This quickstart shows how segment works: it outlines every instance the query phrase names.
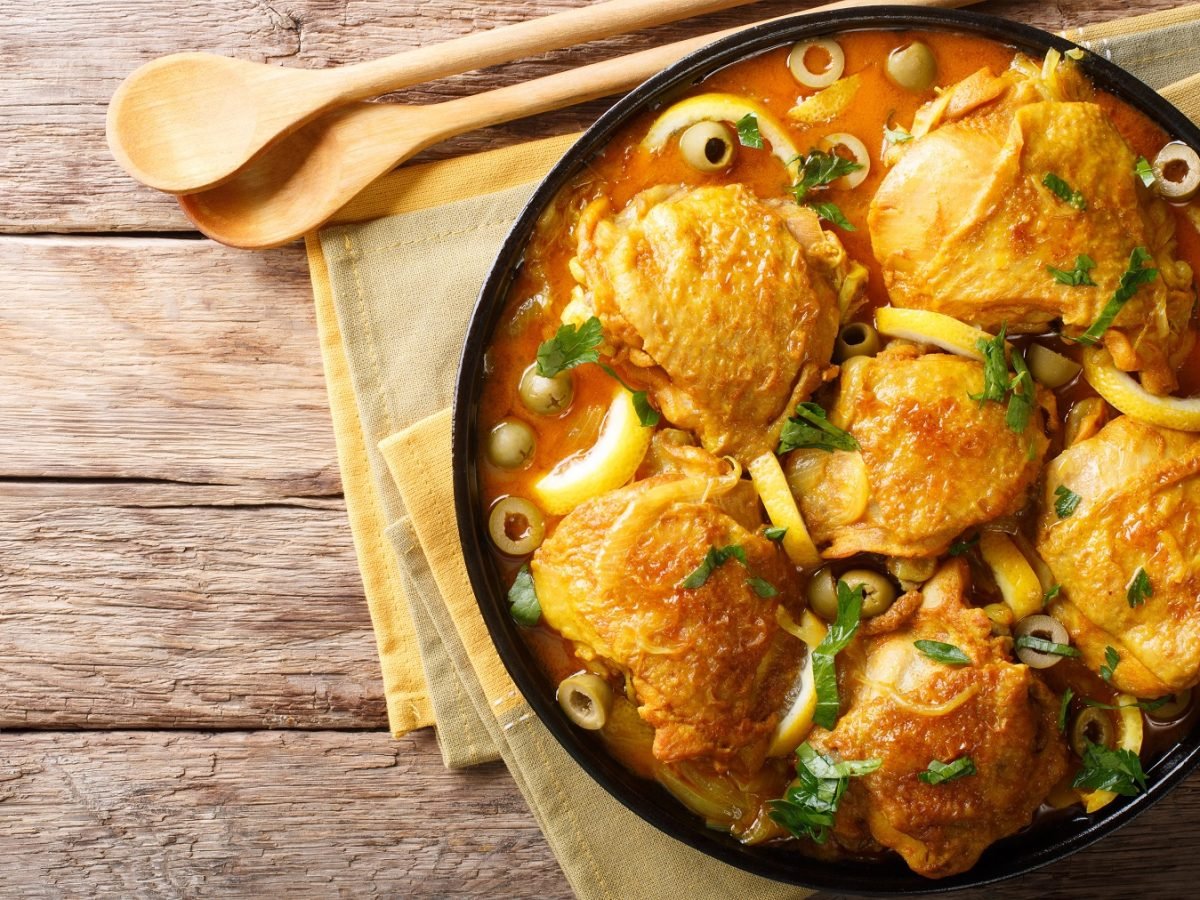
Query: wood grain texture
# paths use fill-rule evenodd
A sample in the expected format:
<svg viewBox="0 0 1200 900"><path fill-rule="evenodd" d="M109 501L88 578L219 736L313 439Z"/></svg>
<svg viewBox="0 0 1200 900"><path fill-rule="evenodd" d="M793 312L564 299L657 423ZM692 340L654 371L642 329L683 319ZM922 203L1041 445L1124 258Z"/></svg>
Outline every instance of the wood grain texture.
<svg viewBox="0 0 1200 900"><path fill-rule="evenodd" d="M386 714L376 652L341 499L280 498L272 488L201 486L114 481L109 483L11 482L0 486L0 668L5 685L0 694L0 728L385 728Z"/></svg>
<svg viewBox="0 0 1200 900"><path fill-rule="evenodd" d="M202 483L270 483L281 495L329 495L340 490L306 263L299 247L255 255L238 253L207 241L144 238L46 237L0 239L0 372L0 478L147 478Z"/></svg>
<svg viewBox="0 0 1200 900"><path fill-rule="evenodd" d="M0 231L173 231L190 229L172 199L132 182L110 158L104 140L104 114L108 99L125 74L154 57L183 50L204 50L290 66L321 67L341 65L576 6L586 0L455 0L402 4L387 0L260 2L222 0L184 5L136 0L48 0L6 10L0 45ZM815 4L768 0L743 8L460 76L394 94L391 99L413 103L431 103L521 81L625 52L794 11ZM1050 29L1176 6L1176 0L1140 0L1135 6L1115 0L1065 0L1054 5L1032 0L983 3L977 8ZM574 130L589 124L610 103L598 101L464 136L425 152L418 159L440 158Z"/></svg>

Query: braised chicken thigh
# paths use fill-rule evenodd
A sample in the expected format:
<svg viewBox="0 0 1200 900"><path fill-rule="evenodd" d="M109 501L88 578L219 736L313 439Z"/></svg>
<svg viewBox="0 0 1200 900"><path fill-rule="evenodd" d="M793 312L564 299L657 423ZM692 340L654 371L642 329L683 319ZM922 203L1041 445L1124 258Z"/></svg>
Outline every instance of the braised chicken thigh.
<svg viewBox="0 0 1200 900"><path fill-rule="evenodd" d="M937 353L923 354L913 346L890 348L874 357L856 357L843 366L838 391L830 412L830 422L848 431L862 447L856 451L795 450L788 464L789 478L813 538L827 558L840 558L864 551L904 557L933 556L945 551L957 535L972 526L1015 512L1024 504L1047 447L1045 409L1036 406L1023 434L1007 427L1005 408L997 403L981 403L971 398L983 390L983 364L966 358ZM1048 403L1046 391L1038 390L1039 403Z"/></svg>
<svg viewBox="0 0 1200 900"><path fill-rule="evenodd" d="M1200 683L1200 435L1164 429L1121 416L1094 436L1069 448L1048 466L1036 547L1063 589L1052 610L1067 627L1089 666L1097 671L1104 664L1107 647L1116 648L1121 661L1113 670L1112 682L1118 689L1142 697L1156 697ZM1064 490L1078 497L1077 505L1065 516Z"/></svg>
<svg viewBox="0 0 1200 900"><path fill-rule="evenodd" d="M815 728L809 740L818 750L842 759L877 759L883 763L874 773L851 781L834 824L833 839L852 852L867 852L880 846L897 851L914 871L930 877L942 877L969 869L989 844L1024 827L1066 770L1066 745L1056 726L1058 700L1025 666L1008 662L1009 640L992 637L989 620L983 610L966 607L967 567L962 560L952 560L927 583L911 618L894 630L865 636L850 646L841 661L839 676L845 712L831 732ZM928 784L917 778L933 759L947 764L969 753L975 773L938 784ZM970 658L972 664L954 668L926 657L913 645L917 639L952 643Z"/></svg>
<svg viewBox="0 0 1200 900"><path fill-rule="evenodd" d="M1120 369L1141 372L1144 385L1153 393L1164 394L1177 387L1174 371L1195 339L1188 327L1192 304L1190 267L1176 258L1175 225L1164 202L1145 189L1134 173L1136 156L1101 107L1092 101L1092 90L1072 66L1060 65L1048 79L1027 59L1019 56L1013 68L997 77L984 69L950 88L915 114L913 140L890 151L894 164L872 200L869 221L873 245L893 305L935 310L993 331L1005 322L1010 331L1046 331L1059 319L1066 334L1077 337L1099 319L1139 247L1146 248L1159 275L1136 291L1102 338ZM1053 277L1047 267L1070 271L1081 255L1094 263L1085 280L1065 284Z"/></svg>
<svg viewBox="0 0 1200 900"><path fill-rule="evenodd" d="M606 333L634 364L646 368L666 420L696 432L706 450L748 460L772 448L791 409L836 372L829 365L842 310L837 293L846 269L845 254L836 238L824 234L813 211L785 201L762 201L741 184L690 189L667 186L646 189L615 215L606 199L596 202L583 212L577 231L576 276L583 282L585 302L603 322Z"/></svg>
<svg viewBox="0 0 1200 900"><path fill-rule="evenodd" d="M654 757L668 763L705 755L718 767L754 771L761 763L783 702L797 671L804 646L777 625L774 611L779 602L793 603L798 595L797 576L776 544L748 530L706 497L730 487L708 478L671 474L652 477L585 503L567 516L534 556L531 568L545 621L573 643L580 658L621 674L633 690L641 717L655 728ZM685 581L705 563L707 553L732 546L743 548L745 563L731 557L713 568L701 585L685 586Z"/></svg>

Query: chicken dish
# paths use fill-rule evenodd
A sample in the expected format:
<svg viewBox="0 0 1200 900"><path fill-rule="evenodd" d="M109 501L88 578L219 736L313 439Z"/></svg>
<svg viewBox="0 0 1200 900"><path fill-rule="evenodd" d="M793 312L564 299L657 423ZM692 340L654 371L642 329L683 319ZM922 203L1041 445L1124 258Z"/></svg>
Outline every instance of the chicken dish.
<svg viewBox="0 0 1200 900"><path fill-rule="evenodd" d="M478 442L481 508L514 617L566 716L636 775L655 781L707 824L747 844L775 843L817 860L901 861L921 876L940 878L968 871L989 847L1072 806L1088 815L1148 789L1156 760L1196 722L1192 691L1200 682L1200 396L1193 269L1200 264L1200 157L1137 111L1090 84L1079 50L1037 59L986 38L943 32L857 31L785 47L731 65L630 122L541 215L486 358Z"/></svg>

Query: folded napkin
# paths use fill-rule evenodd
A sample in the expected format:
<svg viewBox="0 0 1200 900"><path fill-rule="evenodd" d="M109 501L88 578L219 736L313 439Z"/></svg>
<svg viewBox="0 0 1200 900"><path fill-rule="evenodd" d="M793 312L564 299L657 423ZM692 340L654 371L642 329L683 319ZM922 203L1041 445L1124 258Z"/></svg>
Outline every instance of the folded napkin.
<svg viewBox="0 0 1200 900"><path fill-rule="evenodd" d="M397 735L434 723L446 766L458 768L503 758L576 892L581 898L662 898L675 896L804 897L809 893L739 872L664 835L621 806L584 773L543 727L509 678L492 645L470 588L457 538L451 481L449 407L460 344L478 291L499 244L542 176L576 139L574 135L401 170L378 181L339 214L334 223L306 239L320 335L347 507L381 660L391 730ZM1072 30L1067 36L1136 73L1200 122L1199 5L1183 9Z"/></svg>

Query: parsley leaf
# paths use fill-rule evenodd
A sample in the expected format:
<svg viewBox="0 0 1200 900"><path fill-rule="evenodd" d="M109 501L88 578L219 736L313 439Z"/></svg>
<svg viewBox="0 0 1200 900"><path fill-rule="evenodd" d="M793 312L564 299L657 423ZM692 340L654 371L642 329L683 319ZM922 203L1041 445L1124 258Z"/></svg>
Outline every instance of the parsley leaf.
<svg viewBox="0 0 1200 900"><path fill-rule="evenodd" d="M522 566L508 592L508 600L511 604L510 613L515 621L522 625L531 627L537 624L541 616L541 611L530 569L527 564Z"/></svg>
<svg viewBox="0 0 1200 900"><path fill-rule="evenodd" d="M989 401L1003 403L1009 381L1005 345L1006 325L1002 325L999 333L991 339L977 339L976 346L983 357L984 369L984 390L978 394L969 394L970 398L983 403Z"/></svg>
<svg viewBox="0 0 1200 900"><path fill-rule="evenodd" d="M626 383L611 366L601 363L600 367L632 395L632 401L640 423L644 427L654 427L660 422L660 414L649 403L647 391L643 390L636 390Z"/></svg>
<svg viewBox="0 0 1200 900"><path fill-rule="evenodd" d="M1081 656L1080 651L1068 645L1060 644L1032 635L1025 635L1015 638L1014 647L1018 649L1025 648L1034 650L1043 653L1065 657L1077 658Z"/></svg>
<svg viewBox="0 0 1200 900"><path fill-rule="evenodd" d="M805 205L814 210L820 219L827 221L847 231L857 231L856 227L848 220L837 205L832 202L825 202L807 201Z"/></svg>
<svg viewBox="0 0 1200 900"><path fill-rule="evenodd" d="M831 452L835 450L844 450L848 451L860 449L860 445L852 435L828 422L825 410L815 403L803 402L796 406L796 415L788 419L784 424L777 453L783 454L795 449L804 448L813 448Z"/></svg>
<svg viewBox="0 0 1200 900"><path fill-rule="evenodd" d="M1013 368L1015 373L1009 385L1010 391L1006 416L1006 425L1013 432L1021 434L1026 430L1034 408L1035 390L1033 379L1022 354L1014 350L1011 355Z"/></svg>
<svg viewBox="0 0 1200 900"><path fill-rule="evenodd" d="M949 555L953 557L962 556L969 552L972 548L978 544L980 540L980 536L978 534L971 538L963 541L958 541L951 545L948 551Z"/></svg>
<svg viewBox="0 0 1200 900"><path fill-rule="evenodd" d="M1083 498L1064 485L1059 485L1055 490L1055 512L1059 519L1070 517L1077 509Z"/></svg>
<svg viewBox="0 0 1200 900"><path fill-rule="evenodd" d="M1057 597L1061 591L1061 584L1054 584L1043 594L1043 606L1047 605Z"/></svg>
<svg viewBox="0 0 1200 900"><path fill-rule="evenodd" d="M834 660L837 653L844 649L853 638L860 624L861 610L865 591L861 584L852 589L843 581L839 580L836 588L838 609L836 619L830 626L824 638L812 652L812 659L815 689L817 698L813 721L824 728L831 729L835 726L840 712L840 705Z"/></svg>
<svg viewBox="0 0 1200 900"><path fill-rule="evenodd" d="M762 149L764 145L760 132L757 117L752 113L748 113L735 123L740 145L754 149Z"/></svg>
<svg viewBox="0 0 1200 900"><path fill-rule="evenodd" d="M1146 248L1139 246L1132 251L1127 269L1120 278L1118 286L1098 317L1086 331L1076 339L1079 343L1094 345L1112 323L1123 307L1134 295L1141 286L1154 280L1158 274L1158 269L1145 265L1153 260Z"/></svg>
<svg viewBox="0 0 1200 900"><path fill-rule="evenodd" d="M972 759L968 756L963 756L947 764L935 759L930 761L926 771L919 773L917 777L921 781L930 785L938 785L959 778L974 775L977 771Z"/></svg>
<svg viewBox="0 0 1200 900"><path fill-rule="evenodd" d="M1074 268L1067 270L1061 269L1051 266L1046 267L1057 283L1073 286L1096 286L1089 273L1095 266L1095 262L1087 255L1081 254L1076 257Z"/></svg>
<svg viewBox="0 0 1200 900"><path fill-rule="evenodd" d="M1143 567L1138 567L1130 581L1127 587L1127 602L1131 609L1141 605L1153 595L1152 586L1148 575Z"/></svg>
<svg viewBox="0 0 1200 900"><path fill-rule="evenodd" d="M577 328L574 324L565 324L560 327L554 337L542 343L537 351L537 373L545 378L553 377L561 372L589 362L598 362L599 357L597 349L602 341L602 326L599 319L594 316Z"/></svg>
<svg viewBox="0 0 1200 900"><path fill-rule="evenodd" d="M1058 727L1061 732L1065 732L1069 707L1071 701L1074 696L1074 691L1068 687L1062 697L1058 717Z"/></svg>
<svg viewBox="0 0 1200 900"><path fill-rule="evenodd" d="M771 526L764 529L763 535L769 540L777 543L782 541L786 535L788 528L785 527Z"/></svg>
<svg viewBox="0 0 1200 900"><path fill-rule="evenodd" d="M782 800L772 800L769 805L769 816L797 838L809 838L819 844L825 842L828 838L835 814L851 777L861 777L877 770L883 764L877 759L836 762L816 750L806 741L796 749L796 778L789 786Z"/></svg>
<svg viewBox="0 0 1200 900"><path fill-rule="evenodd" d="M1152 166L1148 160L1143 156L1139 156L1135 162L1134 171L1135 175L1139 178L1145 187L1153 187L1156 180L1156 176Z"/></svg>
<svg viewBox="0 0 1200 900"><path fill-rule="evenodd" d="M1054 173L1046 173L1042 180L1042 185L1046 187L1060 199L1077 210L1083 211L1087 209L1087 201L1079 191L1072 189L1070 185Z"/></svg>
<svg viewBox="0 0 1200 900"><path fill-rule="evenodd" d="M836 180L862 168L861 164L844 158L834 153L830 153L813 148L807 155L799 157L800 169L800 178L790 189L798 203L803 203L810 191L827 186Z"/></svg>
<svg viewBox="0 0 1200 900"><path fill-rule="evenodd" d="M913 645L924 655L937 662L954 666L971 665L971 660L960 648L948 643L929 640L916 640Z"/></svg>
<svg viewBox="0 0 1200 900"><path fill-rule="evenodd" d="M731 559L735 559L746 567L746 557L744 549L739 545L729 545L721 548L710 546L703 561L680 583L680 587L687 589L695 589L704 585L715 570Z"/></svg>
<svg viewBox="0 0 1200 900"><path fill-rule="evenodd" d="M1094 790L1107 790L1123 796L1133 796L1146 789L1146 777L1137 754L1127 749L1114 750L1088 741L1083 757L1083 766L1072 782L1073 787Z"/></svg>
<svg viewBox="0 0 1200 900"><path fill-rule="evenodd" d="M778 591L771 583L760 577L751 577L746 580L746 584L752 588L758 597L766 599L774 597L778 595Z"/></svg>
<svg viewBox="0 0 1200 900"><path fill-rule="evenodd" d="M1111 682L1113 676L1116 669L1120 662L1120 656L1117 650L1111 646L1106 646L1105 655L1105 664L1101 665L1099 672L1102 679L1106 682Z"/></svg>

